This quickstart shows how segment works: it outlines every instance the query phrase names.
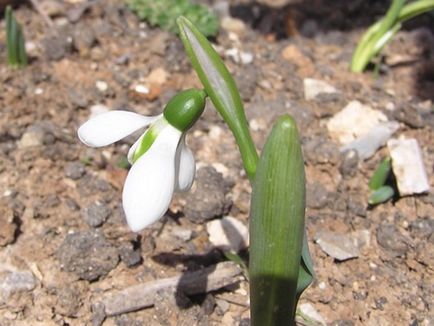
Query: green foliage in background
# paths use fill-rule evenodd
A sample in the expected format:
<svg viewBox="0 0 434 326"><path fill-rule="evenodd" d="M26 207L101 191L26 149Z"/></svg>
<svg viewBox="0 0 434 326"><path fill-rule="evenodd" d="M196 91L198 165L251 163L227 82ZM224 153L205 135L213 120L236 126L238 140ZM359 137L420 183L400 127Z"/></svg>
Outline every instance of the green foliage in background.
<svg viewBox="0 0 434 326"><path fill-rule="evenodd" d="M25 48L25 42L23 33L21 25L17 21L14 15L10 6L8 6L5 11L6 30L7 38L7 62L11 67L18 68L26 66L28 62L27 56Z"/></svg>
<svg viewBox="0 0 434 326"><path fill-rule="evenodd" d="M201 33L208 37L217 35L219 26L217 16L210 11L206 6L199 4L195 4L188 0L126 0L131 9L142 19L146 21L153 26L158 26L165 30L175 33L179 32L176 21L177 17L182 15L188 19L199 29Z"/></svg>
<svg viewBox="0 0 434 326"><path fill-rule="evenodd" d="M363 72L371 61L379 54L384 47L402 27L402 23L417 16L428 12L434 10L434 0L423 0L413 1L406 4L406 0L392 0L391 6L385 16L380 20L369 28L362 37L353 55L351 65L351 71L356 72Z"/></svg>

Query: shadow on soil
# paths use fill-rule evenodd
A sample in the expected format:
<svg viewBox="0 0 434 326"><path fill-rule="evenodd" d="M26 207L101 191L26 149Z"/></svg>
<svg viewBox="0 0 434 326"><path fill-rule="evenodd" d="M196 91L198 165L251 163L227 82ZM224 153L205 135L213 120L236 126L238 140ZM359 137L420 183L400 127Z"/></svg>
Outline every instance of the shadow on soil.
<svg viewBox="0 0 434 326"><path fill-rule="evenodd" d="M183 309L190 308L192 304L203 304L207 296L207 292L208 278L209 274L213 272L215 268L211 268L211 266L215 267L217 263L227 260L227 259L220 249L214 248L202 255L191 254L164 253L160 253L152 257L154 261L160 264L172 267L181 264L185 265L185 270L179 281L175 294L175 298L178 308ZM188 273L194 271L203 270L207 267L207 273L203 273L197 280L196 287L198 295L190 296L191 304L186 304L185 295L181 289L184 288L184 284L191 284L191 278ZM234 243L231 247L237 247L239 239L243 238L239 231L229 223L225 225L223 229L228 239L233 239ZM248 260L246 252L241 252L240 255L246 261Z"/></svg>

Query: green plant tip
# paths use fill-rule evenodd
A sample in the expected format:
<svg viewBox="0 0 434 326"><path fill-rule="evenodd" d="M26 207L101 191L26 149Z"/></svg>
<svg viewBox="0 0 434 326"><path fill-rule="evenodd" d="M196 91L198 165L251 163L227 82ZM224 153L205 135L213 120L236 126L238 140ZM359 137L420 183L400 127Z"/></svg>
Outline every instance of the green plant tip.
<svg viewBox="0 0 434 326"><path fill-rule="evenodd" d="M383 186L387 179L391 171L391 161L390 157L387 157L381 162L375 171L369 182L369 188L372 190L376 190Z"/></svg>
<svg viewBox="0 0 434 326"><path fill-rule="evenodd" d="M371 193L370 198L369 196L368 203L371 205L375 205L386 202L394 196L395 192L393 188L389 186L383 186Z"/></svg>
<svg viewBox="0 0 434 326"><path fill-rule="evenodd" d="M169 123L173 126L179 130L183 132L187 131L197 120L200 117L204 110L206 101L205 100L207 95L203 90L195 89L191 89L180 92L176 95L169 101L164 110L164 116Z"/></svg>

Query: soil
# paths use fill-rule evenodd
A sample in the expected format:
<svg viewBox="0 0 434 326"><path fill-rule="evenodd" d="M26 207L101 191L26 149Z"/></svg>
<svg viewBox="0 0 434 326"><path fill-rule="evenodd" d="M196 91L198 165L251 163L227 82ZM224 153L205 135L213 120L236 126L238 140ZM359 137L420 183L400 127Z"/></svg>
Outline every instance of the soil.
<svg viewBox="0 0 434 326"><path fill-rule="evenodd" d="M180 298L162 294L156 297L154 307L106 318L97 304L105 293L132 285L196 270L227 259L209 242L206 226L207 221L229 215L247 224L251 189L243 169L234 139L211 105L187 137L195 156L199 170L192 192L176 196L164 218L138 234L132 233L126 225L121 204L122 183L127 173L125 157L135 136L101 149L91 149L79 142L76 133L78 127L89 118L92 106L100 104L112 109L125 109L148 115L159 114L167 100L180 89L201 86L177 37L139 21L122 1L108 0L90 2L72 1L40 1L53 20L55 27L48 27L42 17L27 4L20 5L15 12L25 31L30 63L25 69L13 70L6 65L5 28L2 20L0 34L0 232L0 325L249 325L248 284L246 280L212 293L188 297L179 293ZM352 100L358 100L401 123L396 136L415 137L420 144L431 187L434 183L434 114L432 108L434 97L434 53L433 16L425 15L406 25L385 50L379 73L352 74L348 71L351 55L362 32L386 10L388 1L340 1L326 2L307 0L276 9L246 1L222 1L229 6L230 14L243 22L244 28L229 32L223 28L214 42L221 53L234 48L253 55L253 60L243 64L226 55L225 61L239 86L256 145L260 151L274 120L280 115L290 113L296 118L302 138L308 184L306 221L310 248L316 270L316 280L302 296L301 303L310 303L329 325L434 325L434 193L395 199L375 207L367 207L368 181L379 162L387 155L387 148L382 148L370 159L363 161L339 153L339 145L327 134L326 121ZM357 257L341 262L327 255L314 240L324 230L352 238L363 233L365 240ZM325 81L340 91L336 94L305 100L302 80L308 77ZM135 91L138 84L149 88L146 94Z"/></svg>

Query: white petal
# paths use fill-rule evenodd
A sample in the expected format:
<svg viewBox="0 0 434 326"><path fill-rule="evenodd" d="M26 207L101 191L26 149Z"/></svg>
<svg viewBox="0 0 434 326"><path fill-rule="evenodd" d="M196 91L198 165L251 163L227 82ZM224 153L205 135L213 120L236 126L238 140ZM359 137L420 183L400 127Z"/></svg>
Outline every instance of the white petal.
<svg viewBox="0 0 434 326"><path fill-rule="evenodd" d="M175 185L175 158L178 145L181 136L181 132L169 125L162 130L149 150L134 163L126 179L123 191L123 205L128 224L133 231L137 232L161 218L168 209L173 193Z"/></svg>
<svg viewBox="0 0 434 326"><path fill-rule="evenodd" d="M195 161L192 151L186 146L185 141L185 137L182 137L177 151L176 170L177 175L176 182L177 180L176 187L176 191L186 191L190 189L193 183L195 175L196 170Z"/></svg>
<svg viewBox="0 0 434 326"><path fill-rule="evenodd" d="M100 114L92 118L82 125L78 130L78 135L81 141L87 145L93 147L99 147L108 145L113 143L154 122L160 116L155 116L147 117L133 112L116 110Z"/></svg>

